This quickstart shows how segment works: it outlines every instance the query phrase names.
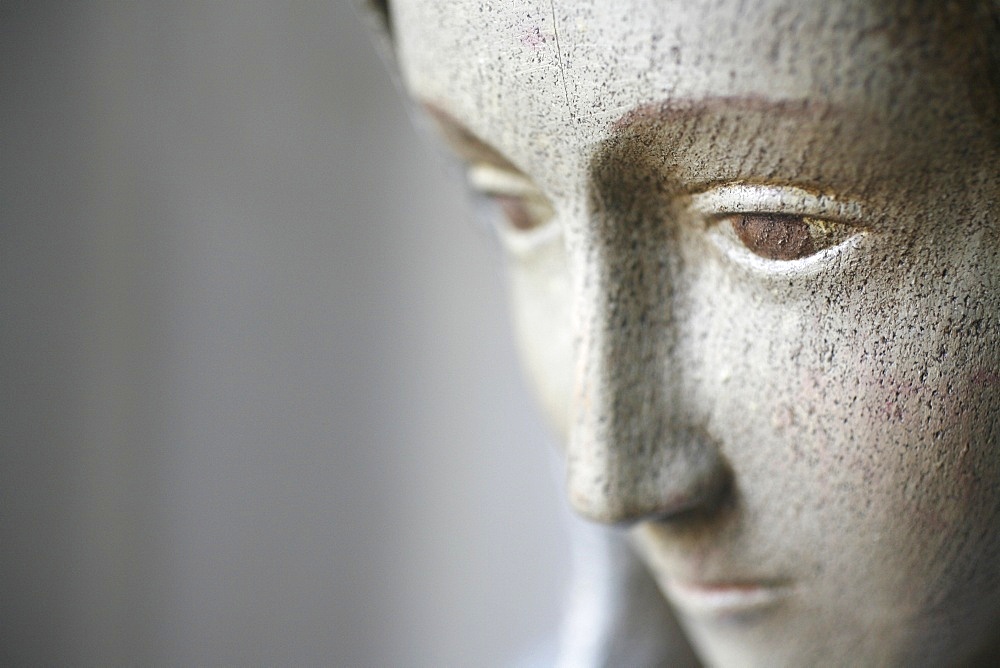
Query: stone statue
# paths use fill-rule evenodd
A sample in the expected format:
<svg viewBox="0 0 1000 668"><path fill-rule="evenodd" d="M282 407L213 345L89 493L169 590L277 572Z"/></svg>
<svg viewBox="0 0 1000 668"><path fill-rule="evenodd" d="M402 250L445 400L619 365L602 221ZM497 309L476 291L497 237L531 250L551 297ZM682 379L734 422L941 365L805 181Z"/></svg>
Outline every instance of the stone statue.
<svg viewBox="0 0 1000 668"><path fill-rule="evenodd" d="M515 327L528 375L565 448L569 501L580 514L626 534L645 569L608 546L610 594L583 605L565 647L567 665L680 665L697 660L709 665L965 665L1000 660L1000 15L998 2L885 0L392 0L384 9L403 82L419 109L461 159L470 185L507 252Z"/></svg>

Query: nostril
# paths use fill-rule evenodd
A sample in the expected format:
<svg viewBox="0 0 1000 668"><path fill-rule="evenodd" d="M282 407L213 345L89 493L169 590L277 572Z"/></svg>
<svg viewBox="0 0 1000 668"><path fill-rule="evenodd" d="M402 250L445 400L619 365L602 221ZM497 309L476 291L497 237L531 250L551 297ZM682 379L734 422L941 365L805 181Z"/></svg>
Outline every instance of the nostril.
<svg viewBox="0 0 1000 668"><path fill-rule="evenodd" d="M646 515L643 520L678 522L691 520L697 517L708 518L718 514L733 501L733 478L731 469L725 461L720 458L719 465L713 469L713 475L704 478L702 486L674 499L668 499L663 505L660 512L652 512Z"/></svg>
<svg viewBox="0 0 1000 668"><path fill-rule="evenodd" d="M645 520L669 521L674 519L711 515L718 511L732 495L733 482L730 468L713 443L687 432L676 434L658 447L644 448L629 444L577 443L568 462L568 491L571 504L576 512L587 519L605 524L626 525Z"/></svg>

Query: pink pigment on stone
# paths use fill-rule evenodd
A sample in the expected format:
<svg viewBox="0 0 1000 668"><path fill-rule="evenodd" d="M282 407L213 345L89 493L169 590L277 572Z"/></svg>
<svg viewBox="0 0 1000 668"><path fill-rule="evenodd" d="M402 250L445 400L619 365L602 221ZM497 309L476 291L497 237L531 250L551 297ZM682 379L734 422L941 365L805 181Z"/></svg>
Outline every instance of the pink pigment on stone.
<svg viewBox="0 0 1000 668"><path fill-rule="evenodd" d="M537 50L546 44L548 36L542 33L540 27L536 26L521 36L520 41L522 45L530 47Z"/></svg>

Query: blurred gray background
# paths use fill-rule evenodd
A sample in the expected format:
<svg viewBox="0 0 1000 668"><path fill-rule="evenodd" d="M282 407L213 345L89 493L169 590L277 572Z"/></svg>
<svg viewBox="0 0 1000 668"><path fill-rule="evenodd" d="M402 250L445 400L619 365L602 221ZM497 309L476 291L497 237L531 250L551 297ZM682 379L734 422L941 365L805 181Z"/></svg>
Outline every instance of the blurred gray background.
<svg viewBox="0 0 1000 668"><path fill-rule="evenodd" d="M18 3L0 4L0 318L3 413L0 417L0 662L4 665L278 665L399 666L512 665L543 651L557 628L568 555L551 443L520 379L506 321L499 252L468 219L462 187L445 172L444 162L411 127L400 96L349 2L341 0L185 2Z"/></svg>

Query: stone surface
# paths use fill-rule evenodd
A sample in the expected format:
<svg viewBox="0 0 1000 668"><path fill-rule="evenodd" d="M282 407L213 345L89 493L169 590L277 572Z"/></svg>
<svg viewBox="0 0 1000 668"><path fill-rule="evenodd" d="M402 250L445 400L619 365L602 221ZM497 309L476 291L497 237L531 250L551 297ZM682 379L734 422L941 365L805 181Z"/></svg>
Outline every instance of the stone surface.
<svg viewBox="0 0 1000 668"><path fill-rule="evenodd" d="M995 647L1000 611L1000 264L997 17L995 4L784 0L628 1L502 0L471 2L400 0L391 5L396 49L407 88L464 161L473 186L508 253L514 321L527 368L542 403L565 443L570 501L583 516L627 530L703 662L720 665L935 665L966 662Z"/></svg>

